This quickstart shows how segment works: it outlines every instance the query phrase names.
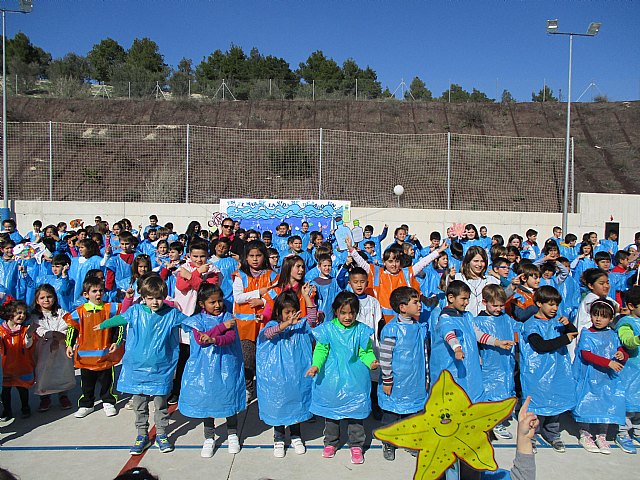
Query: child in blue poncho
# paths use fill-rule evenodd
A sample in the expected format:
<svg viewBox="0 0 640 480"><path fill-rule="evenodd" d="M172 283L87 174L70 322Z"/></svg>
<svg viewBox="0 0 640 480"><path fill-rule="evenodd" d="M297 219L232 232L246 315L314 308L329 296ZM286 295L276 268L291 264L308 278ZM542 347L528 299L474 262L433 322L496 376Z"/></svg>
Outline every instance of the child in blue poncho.
<svg viewBox="0 0 640 480"><path fill-rule="evenodd" d="M615 327L618 336L629 355L629 359L620 374L626 393L626 420L625 425L620 426L619 433L616 437L616 442L624 452L635 454L637 451L634 441L638 442L640 438L640 310L640 286L633 286L625 293L624 297L630 314L618 320Z"/></svg>
<svg viewBox="0 0 640 480"><path fill-rule="evenodd" d="M474 327L472 314L465 310L469 304L470 290L469 286L461 280L454 280L448 285L446 292L448 305L440 311L439 316L435 324L435 330L431 337L430 379L432 385L436 382L443 370L448 370L456 381L465 391L472 402L476 403L485 399L479 353L478 344L494 346L503 349L510 350L514 344L512 339L501 340Z"/></svg>
<svg viewBox="0 0 640 480"><path fill-rule="evenodd" d="M484 344L480 346L480 354L483 386L486 401L499 401L516 396L514 379L515 361L515 348L505 349L495 346ZM482 291L482 303L484 308L473 321L474 326L480 330L495 337L515 341L517 333L521 330L522 323L517 322L504 312L504 307L507 300L507 296L503 288L498 285L486 285ZM512 439L513 437L503 422L494 427L493 431L498 439Z"/></svg>
<svg viewBox="0 0 640 480"><path fill-rule="evenodd" d="M237 414L246 409L246 404L243 355L237 330L235 318L224 310L224 293L218 285L203 282L198 289L196 311L201 312L187 318L182 327L189 334L190 354L183 373L178 407L182 414L188 417L204 419L204 431L205 441L200 455L205 458L213 457L215 442L215 418L226 417L228 452L236 455L240 450L240 442L237 434L238 422Z"/></svg>
<svg viewBox="0 0 640 480"><path fill-rule="evenodd" d="M133 394L132 401L138 435L134 444L130 450L130 455L141 455L152 443L148 436L149 420L149 402L153 401L155 408L156 444L162 453L168 453L174 449L165 432L169 424L168 399L178 358L179 326L188 318L179 311L164 304L167 293L166 283L156 274L151 274L141 280L139 290L144 303L134 305L123 313L106 320L94 327L94 331L128 324L126 348L117 385L119 391Z"/></svg>
<svg viewBox="0 0 640 480"><path fill-rule="evenodd" d="M590 311L592 326L582 330L576 350L576 356L573 365L573 371L577 386L577 404L573 411L573 415L580 427L580 437L579 442L588 452L610 454L611 450L606 435L610 424L624 425L625 421L625 388L619 373L623 368L623 363L628 359L628 355L624 350L616 332L610 328L615 312L613 303L606 300L597 299L591 305Z"/></svg>
<svg viewBox="0 0 640 480"><path fill-rule="evenodd" d="M311 413L325 417L324 444L323 457L328 458L334 457L339 444L340 434L340 420L348 420L349 444L352 464L360 464L364 463L363 450L365 435L363 420L369 416L371 409L370 392L371 386L369 370L377 368L379 364L374 355L370 339L373 329L356 320L359 310L358 296L350 292L343 291L337 295L332 306L334 318L315 328L312 333L317 341L313 356L313 362L306 375L315 377L312 389Z"/></svg>
<svg viewBox="0 0 640 480"><path fill-rule="evenodd" d="M313 288L307 283L301 289L302 297L306 305L306 318L300 318L300 301L294 290L285 290L275 300L272 318L260 332L257 340L256 363L257 396L260 418L267 424L274 427L274 457L281 458L285 456L285 427L289 426L291 437L291 444L297 454L304 454L306 450L301 437L300 423L313 417L310 412L312 379L304 375L308 366L312 361L312 338L311 327L315 325L317 310L310 296Z"/></svg>
<svg viewBox="0 0 640 480"><path fill-rule="evenodd" d="M576 404L576 386L571 369L571 362L567 347L578 334L576 327L565 317L559 317L558 311L562 298L558 291L550 286L542 286L536 292L533 299L539 311L525 322L522 333L520 370L523 397L531 396L530 410L537 415L540 422L540 435L557 453L565 453L565 447L560 438L560 430L559 415L574 408Z"/></svg>
<svg viewBox="0 0 640 480"><path fill-rule="evenodd" d="M428 324L418 321L421 312L420 293L415 289L408 287L399 287L391 292L390 303L397 316L383 327L380 336L380 364L382 375L382 382L378 383L378 402L383 412L381 425L385 426L396 422L403 418L417 413L423 409L427 400L428 380ZM395 446L385 442L383 446L383 457L390 462L395 459Z"/></svg>

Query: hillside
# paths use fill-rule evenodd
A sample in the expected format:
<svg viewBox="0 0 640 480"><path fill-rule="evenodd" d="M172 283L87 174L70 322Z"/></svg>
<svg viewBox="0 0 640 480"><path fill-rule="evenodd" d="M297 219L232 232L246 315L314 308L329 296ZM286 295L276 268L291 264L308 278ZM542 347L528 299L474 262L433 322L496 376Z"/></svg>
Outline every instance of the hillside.
<svg viewBox="0 0 640 480"><path fill-rule="evenodd" d="M488 104L463 104L403 102L343 101L274 101L222 102L84 99L50 99L14 97L8 101L8 120L22 122L39 122L44 121L141 125L184 124L250 129L291 129L312 128L401 134L450 132L455 133L525 137L565 138L566 104L540 103ZM576 190L580 192L640 193L639 161L640 157L640 102L617 103L581 103L572 105L572 135L575 139ZM518 175L518 165L513 165L513 174Z"/></svg>

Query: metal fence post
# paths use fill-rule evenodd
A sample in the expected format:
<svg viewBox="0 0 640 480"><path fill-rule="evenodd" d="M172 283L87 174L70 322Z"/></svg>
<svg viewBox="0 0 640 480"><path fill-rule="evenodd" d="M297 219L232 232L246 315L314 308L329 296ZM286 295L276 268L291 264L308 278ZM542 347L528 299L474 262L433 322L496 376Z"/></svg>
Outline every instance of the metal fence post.
<svg viewBox="0 0 640 480"><path fill-rule="evenodd" d="M322 171L323 149L323 128L320 128L319 133L319 167L318 190L318 200L322 199Z"/></svg>
<svg viewBox="0 0 640 480"><path fill-rule="evenodd" d="M49 121L49 201L53 201L53 152L52 131L52 121Z"/></svg>
<svg viewBox="0 0 640 480"><path fill-rule="evenodd" d="M190 149L189 151L190 145L190 126L188 123L186 126L186 164L185 187L185 203L189 204L189 163Z"/></svg>
<svg viewBox="0 0 640 480"><path fill-rule="evenodd" d="M355 99L357 102L358 98L358 80L356 77L355 82Z"/></svg>
<svg viewBox="0 0 640 480"><path fill-rule="evenodd" d="M451 133L447 131L447 209L451 211Z"/></svg>
<svg viewBox="0 0 640 480"><path fill-rule="evenodd" d="M315 102L315 80L312 80L312 98Z"/></svg>

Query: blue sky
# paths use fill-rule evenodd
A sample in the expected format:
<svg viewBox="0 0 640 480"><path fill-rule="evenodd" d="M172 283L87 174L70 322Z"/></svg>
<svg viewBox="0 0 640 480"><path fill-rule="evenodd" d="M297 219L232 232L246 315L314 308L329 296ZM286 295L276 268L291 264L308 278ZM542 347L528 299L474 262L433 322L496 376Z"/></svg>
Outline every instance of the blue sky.
<svg viewBox="0 0 640 480"><path fill-rule="evenodd" d="M532 91L541 89L545 79L557 96L559 89L566 100L569 37L545 35L545 20L558 17L561 31L585 32L590 21L600 21L604 25L596 38L574 38L573 101L593 82L611 100L639 100L640 94L640 1L520 1L514 0L458 1L302 0L238 1L173 0L137 1L109 0L34 0L33 12L29 15L7 14L7 37L21 30L37 45L59 57L70 51L85 55L100 40L111 36L127 49L136 37L149 37L158 43L166 63L174 67L182 57L192 58L195 65L216 49L227 50L231 42L240 46L248 53L254 45L262 53L283 57L294 69L312 52L319 49L339 63L352 56L361 67L369 65L377 72L379 80L393 91L404 78L407 83L417 74L437 96L447 89L449 80L470 91L474 86L493 98L507 88L518 101L530 101ZM0 5L16 5L16 0L0 0ZM591 100L590 91L582 99Z"/></svg>

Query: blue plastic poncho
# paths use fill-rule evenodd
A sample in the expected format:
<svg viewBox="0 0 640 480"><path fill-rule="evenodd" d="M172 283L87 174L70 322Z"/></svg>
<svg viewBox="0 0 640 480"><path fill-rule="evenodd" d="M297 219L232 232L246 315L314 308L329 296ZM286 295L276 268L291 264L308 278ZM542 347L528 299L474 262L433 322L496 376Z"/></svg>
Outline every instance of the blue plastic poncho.
<svg viewBox="0 0 640 480"><path fill-rule="evenodd" d="M489 345L481 345L480 350L482 377L486 401L500 401L515 396L514 370L515 366L515 347L508 350ZM520 332L522 323L514 321L508 314L504 313L502 315L496 316L486 314L477 316L473 321L477 328L483 332L502 340L515 340L515 332Z"/></svg>
<svg viewBox="0 0 640 480"><path fill-rule="evenodd" d="M577 404L572 412L576 421L584 423L609 424L625 425L625 389L620 374L608 368L604 369L585 362L580 354L581 349L612 360L614 355L621 345L620 341L615 331L609 329L593 332L588 329L584 329L580 336L572 369L577 385Z"/></svg>
<svg viewBox="0 0 640 480"><path fill-rule="evenodd" d="M85 299L82 295L82 286L88 271L94 269L98 269L104 271L104 269L101 265L102 257L95 255L86 259L81 264L80 261L83 257L75 257L71 259L71 264L67 275L75 282L73 295L74 301L74 306L79 306L85 303Z"/></svg>
<svg viewBox="0 0 640 480"><path fill-rule="evenodd" d="M1 258L0 259L0 285L6 289L7 293L11 295L14 298L19 298L17 286L18 286L18 269L19 263L14 260L7 261Z"/></svg>
<svg viewBox="0 0 640 480"><path fill-rule="evenodd" d="M475 333L473 329L472 317L469 312L460 313L451 308L444 308L441 313L436 324L434 333L431 337L432 345L430 363L430 384L434 384L443 370L447 370L451 373L455 380L465 391L473 403L484 401L484 394L477 342ZM456 360L453 352L445 340L445 336L449 331L454 331L461 345L465 356L463 360Z"/></svg>
<svg viewBox="0 0 640 480"><path fill-rule="evenodd" d="M117 384L118 390L126 393L150 395L168 395L171 391L174 374L178 360L179 348L179 326L188 318L177 309L164 306L157 312L153 312L146 305L136 304L120 315L127 320L128 326L125 352L122 361L122 369Z"/></svg>
<svg viewBox="0 0 640 480"><path fill-rule="evenodd" d="M312 390L312 400L310 411L314 414L336 420L347 418L364 419L370 414L371 408L370 393L371 383L369 369L360 359L358 354L360 348L364 349L368 347L373 329L357 321L351 328L343 328L335 325L331 322L326 322L311 331L318 342L330 346L326 362L314 379Z"/></svg>
<svg viewBox="0 0 640 480"><path fill-rule="evenodd" d="M335 277L332 278L330 282L323 284L318 283L315 280L310 283L316 287L317 301L318 311L324 313L326 317L330 317L332 313L332 305L337 295L341 290Z"/></svg>
<svg viewBox="0 0 640 480"><path fill-rule="evenodd" d="M640 412L640 348L626 348L629 358L626 363L620 374L621 381L625 387L626 407L626 412ZM631 327L635 336L640 336L640 319L632 316L625 316L616 323L616 332L621 327L625 325Z"/></svg>
<svg viewBox="0 0 640 480"><path fill-rule="evenodd" d="M380 337L380 342L387 338L395 338L396 341L392 358L393 386L390 396L383 392L382 381L378 385L378 399L381 409L400 414L413 414L423 409L427 399L425 346L427 341L427 323L408 323L400 322L395 318L383 327Z"/></svg>
<svg viewBox="0 0 640 480"><path fill-rule="evenodd" d="M196 329L202 332L206 332L215 326L231 318L231 314L225 313L216 317L203 313L188 317L183 324L183 329L189 333L190 343L190 356L184 370L178 408L183 415L194 418L205 418L212 417L217 418L228 417L246 409L246 400L243 357L238 333L236 328L236 338L231 345L221 347L214 345L201 347L195 340L192 329Z"/></svg>
<svg viewBox="0 0 640 480"><path fill-rule="evenodd" d="M269 426L291 425L307 420L313 416L309 410L311 403L312 378L304 376L312 362L312 333L310 327L304 319L300 323L290 326L272 339L267 339L264 334L265 329L261 330L257 341L256 362L257 395L260 418ZM272 320L264 328L276 326L277 322Z"/></svg>
<svg viewBox="0 0 640 480"><path fill-rule="evenodd" d="M558 415L566 411L573 409L576 403L576 387L571 368L571 363L568 351L566 346L548 353L539 353L534 350L528 341L528 337L533 334L537 334L546 340L552 339L564 334L564 326L557 319L545 320L532 317L524 323L521 344L521 360L520 364L523 398L529 395L532 397L529 410L539 415L548 416Z"/></svg>

